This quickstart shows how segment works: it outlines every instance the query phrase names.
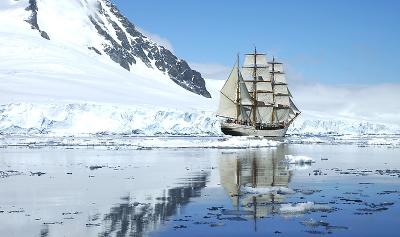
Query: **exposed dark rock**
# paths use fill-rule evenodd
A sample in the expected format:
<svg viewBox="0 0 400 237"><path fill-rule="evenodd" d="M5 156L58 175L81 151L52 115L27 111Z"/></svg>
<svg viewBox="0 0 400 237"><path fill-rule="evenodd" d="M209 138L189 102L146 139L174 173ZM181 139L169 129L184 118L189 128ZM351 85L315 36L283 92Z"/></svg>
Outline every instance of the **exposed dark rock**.
<svg viewBox="0 0 400 237"><path fill-rule="evenodd" d="M116 42L106 30L105 23L94 17L89 18L96 28L99 34L103 36L106 41L110 44L104 45L104 51L111 59L119 64L127 70L130 70L132 64L136 64L135 58L140 59L147 67L152 68L156 67L159 70L167 74L175 83L188 90L197 94L210 98L211 96L205 86L205 82L200 73L190 68L186 61L179 59L167 49L154 43L136 29L134 25L124 16L118 10L115 5L108 0L102 2L109 8L111 12L118 20L121 25L111 19L100 3L98 7L98 14L102 14L112 26L116 33L117 37L120 42Z"/></svg>
<svg viewBox="0 0 400 237"><path fill-rule="evenodd" d="M47 33L48 32L42 31L40 31L42 37L48 40L50 40L50 38Z"/></svg>
<svg viewBox="0 0 400 237"><path fill-rule="evenodd" d="M200 73L191 69L187 62L178 58L169 50L162 46L159 46L141 33L136 28L126 17L122 15L115 5L109 0L98 0L95 11L89 14L88 17L100 36L104 39L101 47L88 47L89 50L93 50L98 54L106 54L115 62L128 71L132 70L132 65L137 63L137 59L141 61L148 67L153 69L157 69L170 77L173 82L190 91L208 98L212 98L210 94L206 89L205 82ZM41 30L37 20L40 9L38 9L37 0L29 0L29 6L25 9L31 12L30 17L25 21L30 24L32 29L38 30L41 36L46 39L51 40L47 32Z"/></svg>
<svg viewBox="0 0 400 237"><path fill-rule="evenodd" d="M36 0L29 0L29 6L24 10L29 11L33 12L32 13L31 16L25 21L27 22L31 25L32 29L39 29L39 27L37 21L37 13L38 9Z"/></svg>
<svg viewBox="0 0 400 237"><path fill-rule="evenodd" d="M95 170L100 169L105 167L103 166L93 165L95 166L90 166L89 169L91 170Z"/></svg>
<svg viewBox="0 0 400 237"><path fill-rule="evenodd" d="M31 11L31 14L29 18L25 20L26 22L30 24L32 29L37 30L39 31L40 35L44 38L48 40L50 40L50 38L48 34L44 31L40 30L40 28L37 22L37 16L38 12L37 1L35 0L29 0L29 6L24 10L29 11Z"/></svg>
<svg viewBox="0 0 400 237"><path fill-rule="evenodd" d="M99 24L93 16L89 16L89 18L92 23L95 27L99 34L105 38L111 45L104 45L104 51L111 59L117 63L122 67L129 71L130 67L133 63L137 63L134 57L128 50L124 48L115 41L103 28L104 27L105 27L103 21ZM103 27L100 25L101 24L103 24Z"/></svg>
<svg viewBox="0 0 400 237"><path fill-rule="evenodd" d="M102 54L99 50L94 47L88 47L89 50L93 50L95 52L100 55L102 55Z"/></svg>
<svg viewBox="0 0 400 237"><path fill-rule="evenodd" d="M40 172L30 172L31 174L31 176L41 176L47 174L43 172L38 171Z"/></svg>

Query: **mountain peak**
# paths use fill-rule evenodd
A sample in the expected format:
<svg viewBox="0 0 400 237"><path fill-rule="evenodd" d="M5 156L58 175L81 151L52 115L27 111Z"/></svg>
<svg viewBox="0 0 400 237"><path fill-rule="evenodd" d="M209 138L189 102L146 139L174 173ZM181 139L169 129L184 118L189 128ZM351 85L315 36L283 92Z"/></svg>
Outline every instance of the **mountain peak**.
<svg viewBox="0 0 400 237"><path fill-rule="evenodd" d="M110 0L77 0L73 1L69 0L25 0L27 3L25 10L31 14L25 21L29 23L32 29L38 31L42 37L48 40L62 41L75 47L80 47L84 50L90 50L99 55L106 55L113 61L126 70L133 72L138 64L144 65L150 70L158 71L167 76L174 82L185 89L208 98L212 97L205 87L205 82L200 73L191 69L186 61L177 57L166 48L157 44L142 34L118 9Z"/></svg>

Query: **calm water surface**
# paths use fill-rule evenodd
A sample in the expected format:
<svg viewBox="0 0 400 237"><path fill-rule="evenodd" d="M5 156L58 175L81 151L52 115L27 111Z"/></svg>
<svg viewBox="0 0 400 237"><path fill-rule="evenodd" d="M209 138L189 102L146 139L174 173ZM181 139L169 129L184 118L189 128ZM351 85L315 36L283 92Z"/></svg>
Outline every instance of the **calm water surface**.
<svg viewBox="0 0 400 237"><path fill-rule="evenodd" d="M344 236L397 236L400 224L400 149L390 149L383 147L360 147L348 145L282 145L276 148L227 150L219 149L170 149L119 151L112 150L66 149L33 149L9 148L0 150L0 236L210 236L313 236L317 235ZM295 165L284 162L286 155L298 155L312 157L316 162L312 164Z"/></svg>

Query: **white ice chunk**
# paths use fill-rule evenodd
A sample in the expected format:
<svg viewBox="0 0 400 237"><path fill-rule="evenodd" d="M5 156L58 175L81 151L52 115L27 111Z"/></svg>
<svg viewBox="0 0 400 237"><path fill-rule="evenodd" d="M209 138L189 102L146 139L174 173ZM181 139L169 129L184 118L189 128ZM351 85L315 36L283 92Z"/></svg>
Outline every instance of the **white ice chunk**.
<svg viewBox="0 0 400 237"><path fill-rule="evenodd" d="M285 155L285 160L286 158L287 163L292 164L296 164L301 165L310 164L315 162L313 158L306 156L301 156L289 155Z"/></svg>
<svg viewBox="0 0 400 237"><path fill-rule="evenodd" d="M292 215L301 214L311 211L330 211L332 208L326 205L318 204L313 203L315 202L304 202L306 203L286 204L282 204L279 211L282 214Z"/></svg>

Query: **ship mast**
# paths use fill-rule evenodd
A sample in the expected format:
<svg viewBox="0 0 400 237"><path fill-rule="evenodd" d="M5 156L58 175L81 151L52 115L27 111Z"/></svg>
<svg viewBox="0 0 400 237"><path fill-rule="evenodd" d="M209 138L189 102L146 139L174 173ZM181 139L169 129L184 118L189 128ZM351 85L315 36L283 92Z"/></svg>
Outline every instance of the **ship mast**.
<svg viewBox="0 0 400 237"><path fill-rule="evenodd" d="M257 102L257 82L256 84L257 76L257 51L255 46L254 56L254 60L253 77L254 81L253 82L253 110L252 114L253 126L256 127L256 120Z"/></svg>
<svg viewBox="0 0 400 237"><path fill-rule="evenodd" d="M238 78L237 82L236 99L236 120L239 120L240 108L241 104L240 103L240 93L239 89L240 85L239 86L240 81L239 78L240 78L239 61L239 52L237 55L237 74Z"/></svg>
<svg viewBox="0 0 400 237"><path fill-rule="evenodd" d="M274 88L275 76L275 59L273 56L272 67L272 79L271 83L272 87L272 91L274 91L274 90L273 86ZM274 123L275 117L275 107L273 104L272 111L272 118L271 122ZM273 102L275 105L275 93L272 93L273 97Z"/></svg>

